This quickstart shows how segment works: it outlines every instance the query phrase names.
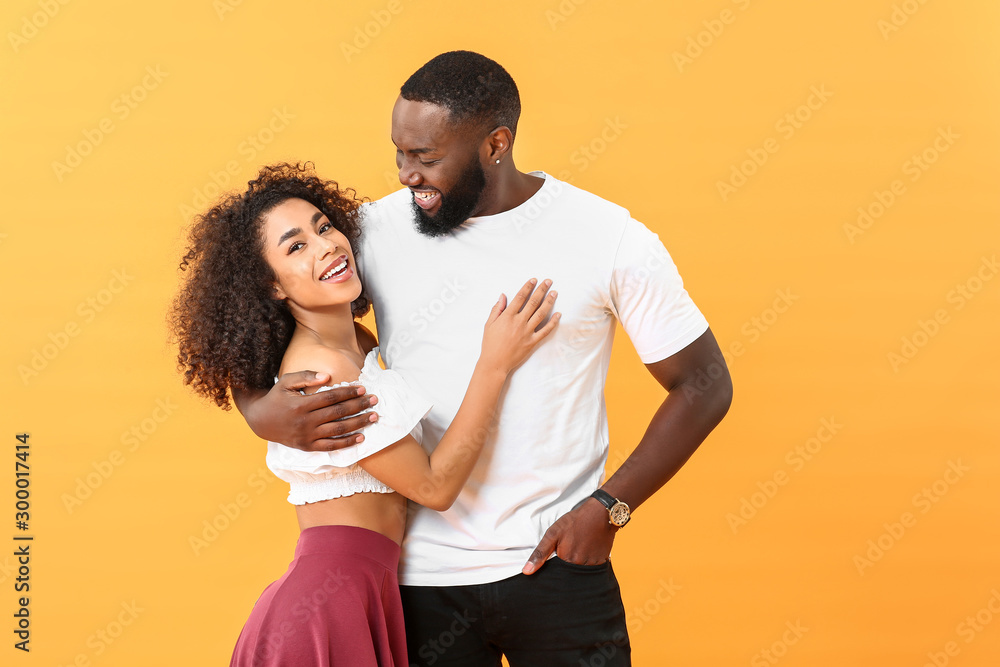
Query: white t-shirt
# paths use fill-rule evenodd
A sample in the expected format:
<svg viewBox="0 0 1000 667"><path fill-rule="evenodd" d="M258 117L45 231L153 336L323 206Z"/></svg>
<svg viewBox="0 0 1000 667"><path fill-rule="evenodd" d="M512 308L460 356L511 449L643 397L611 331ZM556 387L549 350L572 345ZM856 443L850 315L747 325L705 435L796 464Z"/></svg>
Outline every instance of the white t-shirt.
<svg viewBox="0 0 1000 667"><path fill-rule="evenodd" d="M608 425L603 393L617 317L644 363L659 361L686 347L707 329L708 323L688 295L672 260L657 236L630 216L627 210L541 172L533 172L546 180L538 192L522 205L497 215L470 219L452 233L431 239L417 232L411 208L412 193L406 188L365 206L364 231L358 261L362 282L372 299L384 362L435 404L423 421L423 446L431 452L459 409L481 349L483 327L501 292L511 298L528 278L552 279L562 318L556 329L510 377L501 398L498 428L491 434L465 488L449 511L437 512L411 503L400 566L400 583L407 585L465 585L496 581L518 573L549 526L601 485L608 451Z"/></svg>

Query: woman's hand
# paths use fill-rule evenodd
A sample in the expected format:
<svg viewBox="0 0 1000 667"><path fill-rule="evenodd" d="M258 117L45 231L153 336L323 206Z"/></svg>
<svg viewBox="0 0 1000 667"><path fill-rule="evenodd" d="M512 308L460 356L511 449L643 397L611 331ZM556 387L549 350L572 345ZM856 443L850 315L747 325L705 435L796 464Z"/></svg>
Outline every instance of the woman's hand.
<svg viewBox="0 0 1000 667"><path fill-rule="evenodd" d="M535 290L536 280L531 278L507 305L506 295L502 295L492 310L485 326L480 362L508 374L528 357L536 345L553 331L561 316L558 312L552 313L557 293L549 290L552 280L545 280Z"/></svg>

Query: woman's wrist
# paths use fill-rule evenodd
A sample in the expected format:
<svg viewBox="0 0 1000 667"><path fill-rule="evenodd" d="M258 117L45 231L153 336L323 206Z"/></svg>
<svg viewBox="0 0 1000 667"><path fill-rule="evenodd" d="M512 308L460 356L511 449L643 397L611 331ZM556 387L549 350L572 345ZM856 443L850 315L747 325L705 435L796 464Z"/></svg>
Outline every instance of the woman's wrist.
<svg viewBox="0 0 1000 667"><path fill-rule="evenodd" d="M509 367L494 360L481 356L477 362L474 373L480 375L483 379L497 381L501 383L505 382L511 370Z"/></svg>

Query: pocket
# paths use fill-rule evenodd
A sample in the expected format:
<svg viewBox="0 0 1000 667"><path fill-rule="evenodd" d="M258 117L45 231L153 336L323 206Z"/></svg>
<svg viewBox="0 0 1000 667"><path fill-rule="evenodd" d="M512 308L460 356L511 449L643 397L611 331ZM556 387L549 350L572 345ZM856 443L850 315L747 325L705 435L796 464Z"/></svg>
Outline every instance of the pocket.
<svg viewBox="0 0 1000 667"><path fill-rule="evenodd" d="M567 569L584 573L592 573L603 572L607 570L610 564L610 560L608 560L603 563L594 565L587 565L572 563L562 559L556 555L551 560L559 564Z"/></svg>

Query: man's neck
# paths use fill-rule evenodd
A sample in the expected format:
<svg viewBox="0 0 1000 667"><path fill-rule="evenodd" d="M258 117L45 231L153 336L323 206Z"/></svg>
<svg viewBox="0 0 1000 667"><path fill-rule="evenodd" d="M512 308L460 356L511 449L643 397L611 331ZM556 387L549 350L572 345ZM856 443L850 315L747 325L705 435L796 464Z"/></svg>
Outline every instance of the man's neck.
<svg viewBox="0 0 1000 667"><path fill-rule="evenodd" d="M532 197L542 186L544 182L543 178L520 172L511 164L505 167L501 167L496 177L495 185L492 189L493 195L488 203L473 217L481 217L499 214L516 208Z"/></svg>

